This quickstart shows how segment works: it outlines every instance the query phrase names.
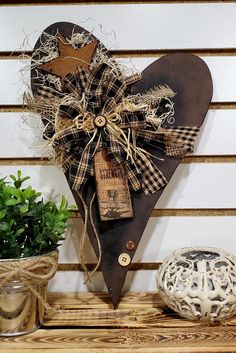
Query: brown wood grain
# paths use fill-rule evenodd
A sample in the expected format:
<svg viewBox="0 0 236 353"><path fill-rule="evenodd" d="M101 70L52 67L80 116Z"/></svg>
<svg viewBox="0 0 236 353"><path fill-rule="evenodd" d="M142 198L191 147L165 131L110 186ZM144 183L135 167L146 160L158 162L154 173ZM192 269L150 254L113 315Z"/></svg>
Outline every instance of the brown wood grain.
<svg viewBox="0 0 236 353"><path fill-rule="evenodd" d="M19 349L31 348L33 353L35 348L40 349L42 353L46 349L50 349L55 353L55 349L61 349L61 352L68 352L68 349L75 349L75 352L84 352L84 349L90 350L94 349L97 352L117 352L123 348L123 352L130 352L138 349L142 352L163 352L164 347L166 352L235 352L236 348L235 344L236 332L234 328L197 327L195 328L186 328L182 329L178 328L140 329L96 329L57 329L47 330L43 329L27 336L7 338L1 339L1 345L0 352L8 353L7 348L11 349L16 348L15 352L19 352Z"/></svg>
<svg viewBox="0 0 236 353"><path fill-rule="evenodd" d="M191 327L198 326L201 324L181 319L174 315L170 318L166 317L166 315L162 313L162 309L158 308L139 308L132 309L126 308L113 310L113 308L108 309L94 309L72 310L66 309L64 310L60 309L50 320L45 322L46 327L54 326L59 327L63 327L67 326L72 327L82 326L83 327L94 327L129 328L170 327Z"/></svg>
<svg viewBox="0 0 236 353"><path fill-rule="evenodd" d="M50 348L43 348L43 349L35 347L33 348L29 348L25 347L21 349L10 349L6 348L2 349L0 348L0 353L135 353L195 353L231 353L236 352L236 347L234 346L221 347L211 346L203 347L205 346L189 346L183 347L185 346L177 347L179 346L166 347L160 346L153 348L154 347L136 348L128 347L122 348L114 348L110 346L108 349L104 348L80 348L79 343L77 348L68 348L68 346L62 349L60 344L60 348L54 346L53 350Z"/></svg>
<svg viewBox="0 0 236 353"><path fill-rule="evenodd" d="M152 212L151 216L154 217L168 217L179 216L196 217L205 217L210 216L208 217L217 216L215 217L222 216L236 216L236 209L230 208L216 208L212 209L200 208L192 209L194 208L184 208L180 209L154 209Z"/></svg>
<svg viewBox="0 0 236 353"><path fill-rule="evenodd" d="M51 305L60 305L61 308L86 308L113 308L111 304L109 296L106 292L90 292L72 293L50 292L48 294L48 300ZM145 307L154 307L162 302L159 295L155 292L127 292L121 295L121 301L118 308L130 307L130 306L134 307L138 306Z"/></svg>
<svg viewBox="0 0 236 353"><path fill-rule="evenodd" d="M163 308L163 302L157 293L158 292L128 292L124 293L121 297L121 301L117 309L115 311L106 292L87 292L85 293L49 293L48 297L48 301L51 305L57 309L62 310L70 310L91 309L108 310L113 313L119 310L129 309L146 309L159 308ZM55 320L53 318L47 321L47 325L49 325L52 319Z"/></svg>
<svg viewBox="0 0 236 353"><path fill-rule="evenodd" d="M214 217L219 217L217 216L223 217L227 217L236 216L236 208L210 208L212 209L204 208L179 208L181 209L175 208L169 208L163 209L159 208L157 209L153 209L152 214L151 212L151 217ZM74 210L71 214L71 218L81 218L79 213L78 210Z"/></svg>
<svg viewBox="0 0 236 353"><path fill-rule="evenodd" d="M87 327L113 327L122 328L126 327L133 328L148 328L152 327L161 328L180 327L178 328L202 326L201 321L191 321L180 317L165 305L157 292L144 292L140 293L134 292L128 292L122 295L118 308L114 310L107 293L103 292L97 293L89 292L91 293L49 293L48 301L52 307L56 309L55 314L51 317L46 317L45 326L50 327L80 326ZM222 323L221 327L226 326L232 326L236 325L236 319L231 319Z"/></svg>
<svg viewBox="0 0 236 353"><path fill-rule="evenodd" d="M182 164L201 163L235 163L236 161L236 155L195 155L191 156L184 156L181 162ZM52 161L49 158L45 157L15 157L11 157L9 158L0 158L0 165L50 165L54 165Z"/></svg>
<svg viewBox="0 0 236 353"><path fill-rule="evenodd" d="M88 0L87 1L83 0L31 0L17 1L17 2L13 0L5 0L1 1L0 6L9 5L13 6L28 5L42 5L40 6L49 5L69 5L71 4L76 5L74 4L87 5L108 4L112 5L113 4L144 4L148 3L153 4L177 4L186 3L186 1L187 0L147 0L149 1L141 0L136 1L126 0L98 0L94 1ZM190 3L210 3L208 2L217 3L227 3L236 2L233 0L188 0L187 2Z"/></svg>
<svg viewBox="0 0 236 353"><path fill-rule="evenodd" d="M132 263L130 266L129 271L148 270L158 270L160 266L160 263L158 262L149 262L143 263L139 262L141 263ZM58 271L80 271L84 272L84 270L81 264L79 263L63 263L58 265ZM91 271L95 268L96 264L94 263L86 263L86 266L87 270ZM97 271L101 271L100 267L99 267Z"/></svg>
<svg viewBox="0 0 236 353"><path fill-rule="evenodd" d="M160 57L177 51L177 49L120 49L118 50L110 50L112 56L119 58L126 58L147 57ZM236 56L236 48L205 48L207 49L201 48L189 48L187 49L178 49L178 52L191 53L200 56ZM29 60L33 52L29 50L23 52L19 50L13 51L15 52L9 51L0 51L0 60L6 60L4 59L10 60L10 59L14 60L18 60L21 55L28 56ZM0 8L2 4L1 1Z"/></svg>
<svg viewBox="0 0 236 353"><path fill-rule="evenodd" d="M50 293L48 298L50 303L57 312L51 319L47 318L44 328L25 336L0 338L0 353L88 353L122 353L154 353L186 353L197 353L236 352L236 336L235 319L229 320L220 325L210 326L203 325L199 322L193 322L180 318L165 306L156 292L141 293L133 292L123 294L119 307L115 311L111 306L109 296L104 292L97 293L91 292L89 293Z"/></svg>
<svg viewBox="0 0 236 353"><path fill-rule="evenodd" d="M0 113L6 112L27 112L27 110L26 106L14 104L4 104L6 105L1 104L0 107ZM209 107L209 109L216 110L226 110L231 109L235 110L236 108L236 102L212 102Z"/></svg>

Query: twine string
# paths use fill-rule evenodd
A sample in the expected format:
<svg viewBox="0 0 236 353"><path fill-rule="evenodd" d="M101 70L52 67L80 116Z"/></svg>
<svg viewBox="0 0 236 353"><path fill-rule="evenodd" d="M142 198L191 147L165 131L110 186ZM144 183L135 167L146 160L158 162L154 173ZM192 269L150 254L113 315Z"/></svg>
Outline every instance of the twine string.
<svg viewBox="0 0 236 353"><path fill-rule="evenodd" d="M92 211L93 206L96 194L95 191L89 203L89 207L87 207L87 206L84 199L82 195L79 191L76 191L79 197L83 207L84 213L84 222L82 234L80 239L79 254L81 265L85 273L86 277L86 278L84 282L85 285L88 281L91 282L92 278L99 267L101 262L102 254L101 248L101 244L98 233L96 227L94 223ZM97 254L98 259L95 268L89 273L88 269L85 262L84 250L84 246L87 233L88 221L89 218L90 220L96 240L98 248L98 256Z"/></svg>
<svg viewBox="0 0 236 353"><path fill-rule="evenodd" d="M89 279L91 281L92 276L93 276L99 267L100 265L102 256L101 245L97 230L93 220L92 209L96 194L95 191L90 202L89 208L89 212L91 224L92 225L95 236L97 242L98 248L98 259L97 263L95 267L89 275L88 279L84 282L86 283Z"/></svg>
<svg viewBox="0 0 236 353"><path fill-rule="evenodd" d="M48 304L46 300L36 288L39 283L45 283L52 278L55 273L57 269L58 259L58 251L54 251L49 254L22 259L18 259L11 261L0 261L0 290L13 281L19 281L26 286L26 287L39 301L47 311L47 315L51 315L55 313L55 310Z"/></svg>

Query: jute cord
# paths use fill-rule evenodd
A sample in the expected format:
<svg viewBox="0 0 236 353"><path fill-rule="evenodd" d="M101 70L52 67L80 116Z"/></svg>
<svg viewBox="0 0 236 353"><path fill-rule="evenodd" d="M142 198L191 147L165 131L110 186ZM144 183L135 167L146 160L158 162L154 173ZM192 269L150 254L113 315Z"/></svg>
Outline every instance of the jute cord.
<svg viewBox="0 0 236 353"><path fill-rule="evenodd" d="M55 273L57 269L58 259L58 251L54 251L50 253L45 255L13 260L9 261L0 261L0 290L2 290L9 284L13 281L18 281L25 285L25 286L39 301L43 305L47 311L47 315L51 316L56 312L47 302L42 296L36 288L40 283L47 282L52 278Z"/></svg>
<svg viewBox="0 0 236 353"><path fill-rule="evenodd" d="M97 230L93 220L92 209L96 194L97 193L94 193L89 203L89 209L87 206L82 195L78 190L77 193L79 197L83 207L84 213L84 224L82 234L80 239L79 254L81 265L84 271L86 276L86 280L84 282L85 285L88 281L91 282L92 278L96 272L100 265L102 256L101 245ZM89 273L85 263L84 251L84 246L87 233L88 219L90 219L90 220L96 240L98 249L98 256L97 254L98 259L95 268Z"/></svg>

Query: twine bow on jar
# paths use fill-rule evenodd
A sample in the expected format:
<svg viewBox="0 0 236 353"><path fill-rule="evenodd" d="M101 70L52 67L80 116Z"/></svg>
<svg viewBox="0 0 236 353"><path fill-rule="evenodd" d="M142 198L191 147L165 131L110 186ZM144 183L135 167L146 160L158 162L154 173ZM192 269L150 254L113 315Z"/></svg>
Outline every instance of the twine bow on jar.
<svg viewBox="0 0 236 353"><path fill-rule="evenodd" d="M54 275L57 269L58 261L58 250L53 251L53 252L43 255L13 260L0 260L0 291L3 291L11 282L16 281L20 282L25 285L28 290L34 295L45 308L49 315L54 313L54 311L47 302L45 298L41 295L37 289L37 285L40 283L47 283Z"/></svg>

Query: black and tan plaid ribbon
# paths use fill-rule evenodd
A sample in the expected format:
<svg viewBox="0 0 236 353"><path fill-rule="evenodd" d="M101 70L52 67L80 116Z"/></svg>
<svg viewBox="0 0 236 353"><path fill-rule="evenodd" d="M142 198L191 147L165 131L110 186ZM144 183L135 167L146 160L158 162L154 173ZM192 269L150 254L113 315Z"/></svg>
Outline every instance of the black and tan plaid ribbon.
<svg viewBox="0 0 236 353"><path fill-rule="evenodd" d="M54 136L53 145L57 151L63 151L64 159L64 166L69 169L69 176L72 188L79 190L82 185L94 174L93 157L98 150L105 148L109 159L116 165L122 163L125 167L131 191L143 189L146 196L153 193L165 186L168 182L163 174L153 161L151 155L145 150L155 146L163 147L167 156L181 157L188 152L192 152L195 139L199 130L199 127L176 127L162 128L158 132L152 129L151 125L147 123L145 109L133 113L128 111L120 114L121 120L117 124L126 137L130 136L129 141L132 145L135 140L135 145L140 146L142 153L134 153L132 158L127 156L127 152L117 140L109 126L109 121L103 129L87 130L73 125L56 133L54 120L48 123L44 133L45 137L50 139ZM39 91L41 98L48 100L69 96L73 97L70 104L60 104L59 115L68 119L74 120L79 116L87 114L94 117L99 115L108 116L114 112L117 106L130 92L130 86L140 79L140 75L133 75L124 80L119 79L106 64L101 64L88 73L79 66L77 72L66 76L63 83L64 90L63 94L54 88L42 87ZM77 101L84 102L80 109L78 107Z"/></svg>
<svg viewBox="0 0 236 353"><path fill-rule="evenodd" d="M187 153L189 153L193 152L194 143L198 134L201 128L197 127L177 126L179 127L172 127L168 128L168 132L164 136L165 147L166 155L168 156L179 157L183 156Z"/></svg>

